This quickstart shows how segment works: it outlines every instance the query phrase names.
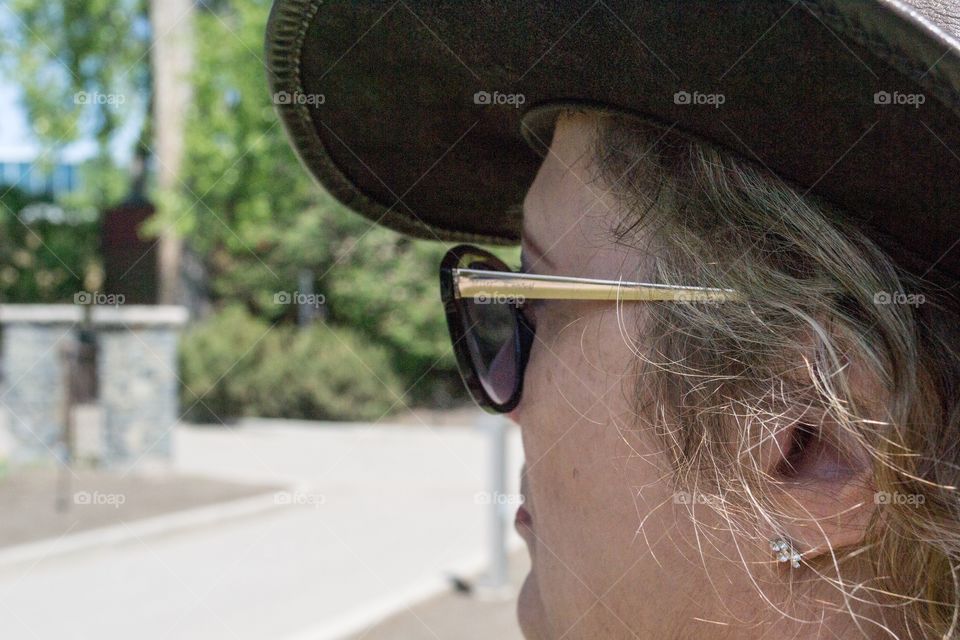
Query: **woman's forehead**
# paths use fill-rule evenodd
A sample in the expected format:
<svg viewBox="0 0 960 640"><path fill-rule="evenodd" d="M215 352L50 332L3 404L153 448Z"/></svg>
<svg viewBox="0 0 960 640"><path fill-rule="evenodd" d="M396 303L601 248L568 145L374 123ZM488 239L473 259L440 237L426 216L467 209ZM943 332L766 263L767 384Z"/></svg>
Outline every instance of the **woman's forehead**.
<svg viewBox="0 0 960 640"><path fill-rule="evenodd" d="M579 113L559 116L550 150L546 155L524 201L522 240L529 267L536 271L546 271L544 258L559 272L566 271L570 275L608 275L611 263L623 264L623 250L614 244L612 234L621 213L617 200L605 183L597 178L594 167L596 115Z"/></svg>

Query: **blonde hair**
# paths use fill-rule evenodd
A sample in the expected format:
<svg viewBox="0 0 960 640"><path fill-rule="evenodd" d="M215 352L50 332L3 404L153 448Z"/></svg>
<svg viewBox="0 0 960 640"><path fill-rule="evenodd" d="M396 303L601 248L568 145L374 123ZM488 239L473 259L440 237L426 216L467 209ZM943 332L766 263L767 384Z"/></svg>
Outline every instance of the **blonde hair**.
<svg viewBox="0 0 960 640"><path fill-rule="evenodd" d="M725 519L744 531L744 523L775 525L785 517L774 501L777 482L753 455L757 442L793 424L831 424L823 433L837 451L867 467L879 500L862 544L856 549L832 549L823 561L822 574L848 598L873 601L898 612L907 637L957 637L960 542L960 306L945 288L906 272L874 240L868 228L761 167L708 144L627 116L604 114L597 119L596 162L599 174L628 212L613 231L617 242L633 247L642 238L653 238L651 246L637 247L656 255L652 276L664 283L732 287L746 294L749 305L674 304L645 307L643 348L639 349L643 402L658 407L654 421L679 487L711 495ZM853 584L846 568L866 559L872 567L871 585ZM882 496L914 496L913 500L883 500ZM817 429L798 428L800 439Z"/></svg>

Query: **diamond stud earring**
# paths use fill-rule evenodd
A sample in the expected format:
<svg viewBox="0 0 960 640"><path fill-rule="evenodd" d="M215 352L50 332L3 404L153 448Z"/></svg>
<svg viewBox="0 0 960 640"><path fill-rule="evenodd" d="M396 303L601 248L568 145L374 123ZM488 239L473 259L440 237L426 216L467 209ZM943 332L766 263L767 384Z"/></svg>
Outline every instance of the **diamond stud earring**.
<svg viewBox="0 0 960 640"><path fill-rule="evenodd" d="M800 568L800 563L801 555L795 550L790 542L783 538L776 538L770 542L771 550L777 554L777 560L780 562L790 562L793 568Z"/></svg>

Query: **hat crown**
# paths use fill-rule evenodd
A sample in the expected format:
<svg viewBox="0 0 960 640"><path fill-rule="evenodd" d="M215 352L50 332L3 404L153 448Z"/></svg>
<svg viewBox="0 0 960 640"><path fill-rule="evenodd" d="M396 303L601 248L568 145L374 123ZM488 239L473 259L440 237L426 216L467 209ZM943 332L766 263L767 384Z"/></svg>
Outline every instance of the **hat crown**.
<svg viewBox="0 0 960 640"><path fill-rule="evenodd" d="M337 200L375 222L413 236L476 243L517 243L522 225L521 202L541 163L527 143L537 117L549 124L550 109L585 105L638 115L757 161L774 173L871 226L904 268L924 275L934 268L960 280L960 180L956 180L960 145L960 0L758 0L754 2L679 2L506 0L502 2L466 3L406 0L397 11L372 0L274 0L267 36L267 61L274 95L331 98L323 103L280 100L276 107L303 162ZM694 92L724 101L693 102ZM531 146L538 151L548 136L537 135ZM491 98L497 95L523 99L505 103Z"/></svg>

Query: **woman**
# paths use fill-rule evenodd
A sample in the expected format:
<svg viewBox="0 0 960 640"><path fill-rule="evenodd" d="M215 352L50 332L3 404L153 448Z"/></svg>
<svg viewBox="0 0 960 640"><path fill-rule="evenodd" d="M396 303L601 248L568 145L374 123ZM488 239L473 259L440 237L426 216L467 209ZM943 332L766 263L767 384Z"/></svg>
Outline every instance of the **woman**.
<svg viewBox="0 0 960 640"><path fill-rule="evenodd" d="M522 240L522 278L480 248L454 247L441 269L442 288L454 345L466 383L481 406L508 414L521 426L526 459L518 526L533 562L519 599L519 622L526 638L950 638L960 636L960 447L960 306L952 286L960 276L957 165L948 150L958 137L960 69L960 46L930 21L958 25L956 5L943 3L913 13L895 2L739 7L695 4L671 13L667 3L572 8L472 8L470 29L457 7L408 5L390 10L289 1L276 4L267 43L275 90L325 94L325 107L288 106L280 110L304 162L338 197L361 213L411 234L449 239ZM625 46L690 81L703 65L724 75L714 92L690 91L618 56ZM502 23L556 34L548 57L583 65L577 73L531 71L546 54ZM437 54L460 28L496 42L445 61L450 76L435 77ZM472 82L458 79L463 66L478 77L500 74L516 92L485 95L471 107L460 105ZM534 174L507 134L512 125L543 155ZM720 63L691 55L692 32L726 48ZM802 37L763 45L762 26ZM401 62L369 62L390 44ZM501 156L508 175L476 162ZM508 206L523 182L523 215ZM470 212L485 199L497 205L488 215ZM924 127L938 144L917 148ZM818 95L798 102L797 84ZM622 47L610 42L620 23ZM793 111L795 122L770 118Z"/></svg>

